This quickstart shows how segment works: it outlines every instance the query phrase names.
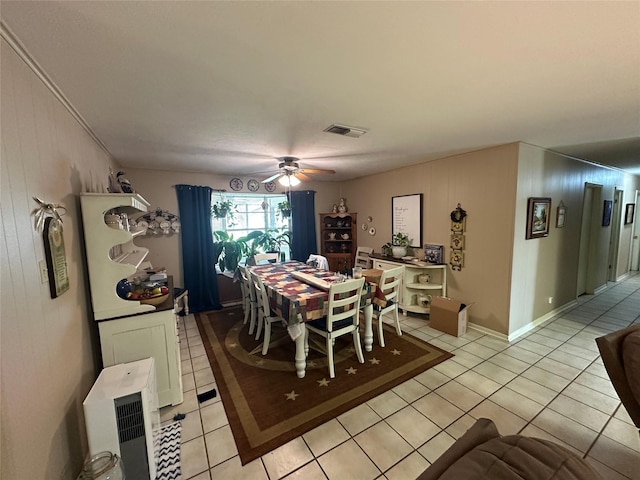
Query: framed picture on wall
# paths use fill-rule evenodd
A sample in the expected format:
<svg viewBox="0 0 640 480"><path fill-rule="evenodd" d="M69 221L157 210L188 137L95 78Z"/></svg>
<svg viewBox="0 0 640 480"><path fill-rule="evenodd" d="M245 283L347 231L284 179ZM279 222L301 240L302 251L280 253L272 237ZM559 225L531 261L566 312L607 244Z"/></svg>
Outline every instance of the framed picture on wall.
<svg viewBox="0 0 640 480"><path fill-rule="evenodd" d="M626 204L624 225L633 223L634 219L635 208L635 204L631 203L627 204Z"/></svg>
<svg viewBox="0 0 640 480"><path fill-rule="evenodd" d="M608 226L611 224L612 208L613 203L612 200L604 200L603 215L602 226Z"/></svg>
<svg viewBox="0 0 640 480"><path fill-rule="evenodd" d="M423 194L419 194L405 195L392 197L392 235L399 233L407 234L413 248L419 248L422 244L422 228L423 206Z"/></svg>
<svg viewBox="0 0 640 480"><path fill-rule="evenodd" d="M526 239L531 239L545 237L549 235L550 216L551 202L551 198L545 197L532 197L528 199L526 230Z"/></svg>

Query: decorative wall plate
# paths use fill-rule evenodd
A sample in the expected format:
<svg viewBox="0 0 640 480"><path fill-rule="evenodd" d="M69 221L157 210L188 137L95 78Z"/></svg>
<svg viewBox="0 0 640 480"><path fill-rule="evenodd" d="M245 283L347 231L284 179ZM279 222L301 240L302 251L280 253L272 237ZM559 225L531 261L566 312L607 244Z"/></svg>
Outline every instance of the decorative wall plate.
<svg viewBox="0 0 640 480"><path fill-rule="evenodd" d="M369 234L373 236L374 235L376 234L376 230L375 227L371 227L369 230Z"/></svg>
<svg viewBox="0 0 640 480"><path fill-rule="evenodd" d="M276 186L275 182L271 181L272 182L267 182L265 185L265 190L270 193L275 191L276 187Z"/></svg>
<svg viewBox="0 0 640 480"><path fill-rule="evenodd" d="M368 229L369 228L367 223L363 223L361 226L361 227L363 231L367 231Z"/></svg>
<svg viewBox="0 0 640 480"><path fill-rule="evenodd" d="M240 191L243 187L243 183L241 179L237 178L232 178L229 184L231 189L235 191Z"/></svg>
<svg viewBox="0 0 640 480"><path fill-rule="evenodd" d="M258 181L254 179L250 179L247 183L247 188L252 192L256 192L259 188L259 183Z"/></svg>
<svg viewBox="0 0 640 480"><path fill-rule="evenodd" d="M452 234L451 237L451 248L458 250L460 250L464 249L464 239L465 241L464 235L458 234Z"/></svg>
<svg viewBox="0 0 640 480"><path fill-rule="evenodd" d="M372 221L373 223L373 218L372 216L368 216L367 218L367 222L371 223Z"/></svg>

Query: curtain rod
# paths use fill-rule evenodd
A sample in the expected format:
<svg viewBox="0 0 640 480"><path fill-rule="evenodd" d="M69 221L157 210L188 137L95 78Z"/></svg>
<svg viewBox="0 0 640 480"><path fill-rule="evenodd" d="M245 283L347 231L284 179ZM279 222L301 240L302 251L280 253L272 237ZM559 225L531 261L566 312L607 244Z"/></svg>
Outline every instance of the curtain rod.
<svg viewBox="0 0 640 480"><path fill-rule="evenodd" d="M225 189L217 189L209 187L214 192L220 192L222 193L228 191ZM172 185L172 188L174 188L178 185Z"/></svg>

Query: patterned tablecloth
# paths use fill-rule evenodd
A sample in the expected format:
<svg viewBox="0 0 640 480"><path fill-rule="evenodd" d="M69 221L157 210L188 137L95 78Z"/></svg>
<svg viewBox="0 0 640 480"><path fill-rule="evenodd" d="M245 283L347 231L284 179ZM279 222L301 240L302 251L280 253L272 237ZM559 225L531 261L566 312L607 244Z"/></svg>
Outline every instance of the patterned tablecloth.
<svg viewBox="0 0 640 480"><path fill-rule="evenodd" d="M260 265L251 267L251 271L260 276L267 291L271 308L281 316L290 326L301 322L305 322L321 318L326 315L329 297L328 293L291 276L291 272L300 272L311 274L320 279L330 282L336 277L336 273L330 271L317 269L298 261L287 261L289 262ZM361 308L371 303L372 296L375 292L369 284L365 283L361 300Z"/></svg>

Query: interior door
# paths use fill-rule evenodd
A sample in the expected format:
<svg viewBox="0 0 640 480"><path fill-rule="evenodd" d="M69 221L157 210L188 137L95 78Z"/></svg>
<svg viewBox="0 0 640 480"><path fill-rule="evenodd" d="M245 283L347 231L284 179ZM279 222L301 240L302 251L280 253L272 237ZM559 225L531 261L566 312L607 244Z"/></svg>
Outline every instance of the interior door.
<svg viewBox="0 0 640 480"><path fill-rule="evenodd" d="M617 281L617 271L618 257L620 238L621 215L624 191L617 188L614 191L614 195L612 216L611 223L611 234L609 242L608 270L607 281Z"/></svg>

